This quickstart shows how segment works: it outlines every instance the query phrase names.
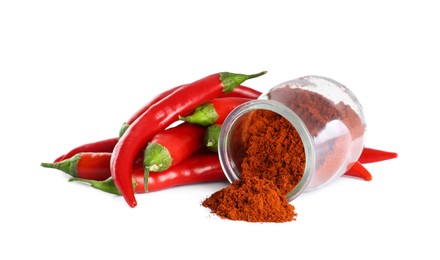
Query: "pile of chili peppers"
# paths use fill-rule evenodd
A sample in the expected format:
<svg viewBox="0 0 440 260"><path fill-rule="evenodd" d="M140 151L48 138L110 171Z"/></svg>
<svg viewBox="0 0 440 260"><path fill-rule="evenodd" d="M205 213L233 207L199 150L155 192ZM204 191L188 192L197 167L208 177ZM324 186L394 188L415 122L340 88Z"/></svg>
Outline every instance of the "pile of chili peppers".
<svg viewBox="0 0 440 260"><path fill-rule="evenodd" d="M248 75L223 72L210 75L191 83L172 88L153 98L131 116L122 126L119 132L119 136L77 146L54 160L52 163L41 163L41 166L58 169L72 176L69 181L83 182L97 189L124 197L129 206L134 208L137 204L134 194L156 191L180 185L225 180L226 178L221 168L217 153L218 134L222 123L228 114L240 104L259 97L262 93L254 89L241 85L246 80L261 76L267 72ZM370 181L373 177L362 164L395 158L398 154L365 147L359 159L345 175Z"/></svg>

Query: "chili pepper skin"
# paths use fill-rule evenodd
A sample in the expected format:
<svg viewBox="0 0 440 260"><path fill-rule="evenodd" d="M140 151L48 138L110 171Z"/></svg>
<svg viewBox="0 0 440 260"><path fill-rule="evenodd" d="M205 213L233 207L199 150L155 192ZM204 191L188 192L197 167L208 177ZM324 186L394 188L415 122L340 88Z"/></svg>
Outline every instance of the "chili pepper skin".
<svg viewBox="0 0 440 260"><path fill-rule="evenodd" d="M359 159L357 160L361 163L369 163L378 162L380 161L392 159L397 157L398 155L397 153L385 151L364 147L361 154Z"/></svg>
<svg viewBox="0 0 440 260"><path fill-rule="evenodd" d="M182 86L177 86L163 92L157 95L157 96L150 100L130 117L127 121L123 123L119 132L119 137L121 137L125 132L130 125L131 124L140 116L146 111L153 105L169 95Z"/></svg>
<svg viewBox="0 0 440 260"><path fill-rule="evenodd" d="M230 93L225 95L225 97L239 97L253 99L257 99L260 95L261 97L262 92L246 86L241 85L237 87Z"/></svg>
<svg viewBox="0 0 440 260"><path fill-rule="evenodd" d="M368 170L358 161L359 162L355 162L351 168L345 173L343 174L346 176L350 176L360 178L366 181L370 181L372 180L372 176Z"/></svg>
<svg viewBox="0 0 440 260"><path fill-rule="evenodd" d="M146 171L151 172L158 172L163 171L181 162L202 147L202 140L205 130L205 128L198 125L187 123L183 123L174 127L166 129L156 134L148 144L144 154L144 166Z"/></svg>
<svg viewBox="0 0 440 260"><path fill-rule="evenodd" d="M182 185L227 180L223 172L217 154L194 154L187 158L183 162L168 169L162 172L153 172L149 174L147 182L145 184L144 171L143 167L139 166L133 168L132 176L133 178L132 183L134 191L138 194L162 190L173 187ZM102 191L118 195L121 195L112 178L111 177L103 181L90 180L78 178L72 178L68 181L77 181L89 184L94 188Z"/></svg>
<svg viewBox="0 0 440 260"><path fill-rule="evenodd" d="M218 142L219 134L221 129L221 125L217 124L215 124L208 127L207 128L204 135L203 140L204 143L207 148L212 151L217 153L218 151Z"/></svg>
<svg viewBox="0 0 440 260"><path fill-rule="evenodd" d="M72 150L54 160L54 162L58 162L69 158L79 153L86 152L106 152L110 153L114 150L113 149L118 141L118 138L108 138L110 139L106 139L81 145L72 149Z"/></svg>
<svg viewBox="0 0 440 260"><path fill-rule="evenodd" d="M82 178L86 179L103 180L107 179L111 175L110 170L110 163L111 153L106 152L100 153L86 152L78 153L71 157L58 162L52 163L41 163L42 167L58 169L74 177Z"/></svg>
<svg viewBox="0 0 440 260"><path fill-rule="evenodd" d="M134 174L134 178L138 184L136 191L138 193L156 191L176 186L190 184L226 180L226 178L220 164L218 156L215 154L210 153L195 154L189 157L184 161L163 172L152 172L148 177L147 183L144 183L144 186L140 185L145 179L143 173Z"/></svg>
<svg viewBox="0 0 440 260"><path fill-rule="evenodd" d="M110 163L111 167L111 175L116 185L129 206L134 207L137 205L131 180L132 166L135 157L139 150L146 146L148 141L156 134L161 131L174 122L178 120L179 115L185 115L193 111L196 107L213 99L233 91L232 90L246 80L260 76L266 73L265 71L260 73L250 75L236 74L226 72L213 74L189 84L183 86L152 106L134 121L126 131L114 148Z"/></svg>
<svg viewBox="0 0 440 260"><path fill-rule="evenodd" d="M200 106L196 108L192 114L184 117L180 117L180 120L191 123L206 126L223 123L225 119L230 112L239 105L246 102L252 99L247 98L233 97L225 97L223 98L218 98L214 99L209 102L205 103Z"/></svg>

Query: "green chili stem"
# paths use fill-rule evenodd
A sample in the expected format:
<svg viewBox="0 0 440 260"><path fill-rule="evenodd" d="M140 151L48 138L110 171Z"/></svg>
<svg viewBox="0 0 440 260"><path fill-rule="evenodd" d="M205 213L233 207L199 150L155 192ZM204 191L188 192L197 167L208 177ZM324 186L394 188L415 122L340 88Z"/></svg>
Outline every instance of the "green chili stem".
<svg viewBox="0 0 440 260"><path fill-rule="evenodd" d="M255 78L265 74L268 72L266 71L262 71L262 72L254 74L237 74L228 72L224 72L220 73L220 80L222 81L224 88L223 87L223 92L227 94L234 90L235 86L236 87L245 81L249 79Z"/></svg>
<svg viewBox="0 0 440 260"><path fill-rule="evenodd" d="M69 182L80 182L85 184L89 184L92 187L99 190L109 193L117 195L121 195L112 178L110 178L104 181L99 181L86 179L78 178L73 177L69 179Z"/></svg>
<svg viewBox="0 0 440 260"><path fill-rule="evenodd" d="M78 176L77 167L79 161L81 157L80 153L77 154L67 159L58 162L52 163L46 163L44 162L40 164L43 167L48 168L52 168L60 170L72 176L72 177L76 177Z"/></svg>

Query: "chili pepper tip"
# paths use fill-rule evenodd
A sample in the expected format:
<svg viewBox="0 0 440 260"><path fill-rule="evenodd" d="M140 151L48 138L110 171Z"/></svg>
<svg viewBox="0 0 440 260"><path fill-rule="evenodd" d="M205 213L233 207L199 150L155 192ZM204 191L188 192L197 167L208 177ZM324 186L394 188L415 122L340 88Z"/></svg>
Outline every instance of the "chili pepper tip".
<svg viewBox="0 0 440 260"><path fill-rule="evenodd" d="M344 173L345 176L350 176L360 178L366 181L370 181L372 180L372 176L368 170L358 161L359 162L355 162L351 168Z"/></svg>
<svg viewBox="0 0 440 260"><path fill-rule="evenodd" d="M77 168L76 168L81 157L81 156L80 152L71 157L58 162L53 163L49 163L43 162L40 164L42 167L49 168L57 169L62 171L74 177L78 176Z"/></svg>
<svg viewBox="0 0 440 260"><path fill-rule="evenodd" d="M361 154L359 159L357 160L361 163L372 163L386 160L393 159L398 157L398 154L394 152L385 151L366 147L364 147Z"/></svg>

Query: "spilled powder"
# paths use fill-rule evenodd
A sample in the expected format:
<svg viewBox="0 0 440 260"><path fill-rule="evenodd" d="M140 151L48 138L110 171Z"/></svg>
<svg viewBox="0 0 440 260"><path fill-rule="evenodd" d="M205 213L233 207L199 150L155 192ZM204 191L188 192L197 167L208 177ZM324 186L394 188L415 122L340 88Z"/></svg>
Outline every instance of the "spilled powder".
<svg viewBox="0 0 440 260"><path fill-rule="evenodd" d="M271 181L255 177L251 177L236 181L227 187L211 195L211 197L205 200L202 205L211 209L211 211L221 217L233 220L241 220L251 222L285 222L290 221L296 218L296 214L293 205L289 204L287 197L280 193L280 191Z"/></svg>

